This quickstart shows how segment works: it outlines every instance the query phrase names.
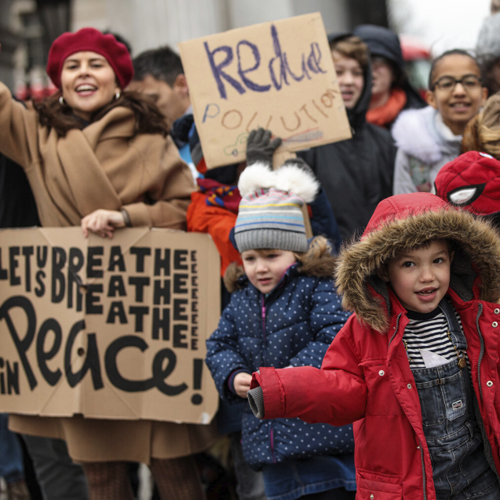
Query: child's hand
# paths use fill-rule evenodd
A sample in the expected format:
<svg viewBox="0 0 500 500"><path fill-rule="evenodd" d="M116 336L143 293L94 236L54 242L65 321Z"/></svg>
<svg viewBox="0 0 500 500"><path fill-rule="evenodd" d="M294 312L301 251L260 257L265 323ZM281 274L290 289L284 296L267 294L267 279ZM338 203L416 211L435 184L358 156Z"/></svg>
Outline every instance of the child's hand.
<svg viewBox="0 0 500 500"><path fill-rule="evenodd" d="M240 372L235 376L233 382L235 392L236 391L237 395L243 398L247 398L247 393L250 389L250 384L252 379L252 375L244 372Z"/></svg>

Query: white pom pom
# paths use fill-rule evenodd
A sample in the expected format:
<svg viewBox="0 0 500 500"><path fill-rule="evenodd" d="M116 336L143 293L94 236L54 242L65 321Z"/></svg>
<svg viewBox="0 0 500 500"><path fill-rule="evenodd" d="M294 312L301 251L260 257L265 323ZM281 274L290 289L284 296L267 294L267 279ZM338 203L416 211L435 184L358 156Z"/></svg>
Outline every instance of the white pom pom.
<svg viewBox="0 0 500 500"><path fill-rule="evenodd" d="M251 165L246 167L240 176L238 184L238 188L242 197L244 197L254 192L259 189L267 189L274 186L276 181L275 174L267 164L256 162Z"/></svg>
<svg viewBox="0 0 500 500"><path fill-rule="evenodd" d="M275 185L276 188L284 191L291 192L303 199L307 203L311 203L314 199L320 188L320 185L313 173L306 170L300 167L299 164L288 163L275 171L276 176Z"/></svg>

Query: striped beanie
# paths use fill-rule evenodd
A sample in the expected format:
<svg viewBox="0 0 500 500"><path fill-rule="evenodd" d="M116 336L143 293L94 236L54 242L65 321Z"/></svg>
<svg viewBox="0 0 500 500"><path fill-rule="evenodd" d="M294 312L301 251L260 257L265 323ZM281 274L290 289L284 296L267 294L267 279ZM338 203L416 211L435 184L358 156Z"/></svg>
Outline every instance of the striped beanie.
<svg viewBox="0 0 500 500"><path fill-rule="evenodd" d="M234 230L234 236L239 253L252 249L276 249L300 252L307 252L308 245L303 217L301 209L304 204L312 202L319 189L319 185L313 174L296 164L288 162L278 170L273 171L266 165L262 163L255 163L245 169L241 175L238 186L242 198Z"/></svg>

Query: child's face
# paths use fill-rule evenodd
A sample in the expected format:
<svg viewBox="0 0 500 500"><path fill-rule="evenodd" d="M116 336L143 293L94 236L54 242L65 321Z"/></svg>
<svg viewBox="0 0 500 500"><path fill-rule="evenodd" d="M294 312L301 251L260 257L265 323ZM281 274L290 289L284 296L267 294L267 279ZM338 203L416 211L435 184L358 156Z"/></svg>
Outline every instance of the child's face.
<svg viewBox="0 0 500 500"><path fill-rule="evenodd" d="M346 57L336 50L332 50L332 55L339 85L342 96L346 109L353 109L356 105L362 93L364 85L364 80L363 71L357 60L353 58Z"/></svg>
<svg viewBox="0 0 500 500"><path fill-rule="evenodd" d="M382 57L372 57L372 97L378 98L384 95L388 95L391 91L392 84L394 80L394 72L389 61Z"/></svg>
<svg viewBox="0 0 500 500"><path fill-rule="evenodd" d="M264 294L271 292L279 282L287 269L297 261L292 251L265 249L267 250L248 250L241 253L245 272L252 285Z"/></svg>
<svg viewBox="0 0 500 500"><path fill-rule="evenodd" d="M393 290L398 297L401 303L407 310L422 313L427 313L436 309L448 290L450 278L450 267L453 255L449 253L448 245L445 240L432 241L429 246L401 252L392 260L388 263L387 268L381 272L381 278L390 283Z"/></svg>
<svg viewBox="0 0 500 500"><path fill-rule="evenodd" d="M479 83L475 88L461 83L452 83L447 89L438 83L432 91L428 91L426 95L428 104L438 110L445 123L455 135L462 135L468 121L479 111L487 96L487 90ZM433 82L443 82L443 77L450 77L456 80L461 80L471 75L473 82L475 77L480 78L480 71L475 61L470 57L460 54L451 54L438 61L433 73Z"/></svg>

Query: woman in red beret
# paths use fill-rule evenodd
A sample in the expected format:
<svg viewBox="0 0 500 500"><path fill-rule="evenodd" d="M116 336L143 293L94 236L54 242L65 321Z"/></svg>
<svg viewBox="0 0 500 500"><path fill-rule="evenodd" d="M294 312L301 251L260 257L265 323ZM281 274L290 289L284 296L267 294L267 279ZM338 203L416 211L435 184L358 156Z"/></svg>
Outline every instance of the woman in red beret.
<svg viewBox="0 0 500 500"><path fill-rule="evenodd" d="M30 110L13 100L7 87L0 82L0 151L24 168L33 191L43 226L62 227L80 225L85 235L91 232L110 239L117 228L141 226L186 229L186 212L194 186L190 171L180 158L161 113L146 97L124 90L133 76L133 67L128 50L111 35L105 35L92 28L85 28L75 33L65 33L54 42L49 53L47 72L58 89L54 95ZM82 463L88 480L91 499L133 499L127 476L127 461L144 462L150 465L163 499L199 500L203 493L192 455L212 445L214 434L211 427L166 422L97 420L76 417L63 419L12 415L10 425L16 432L65 439L72 459Z"/></svg>

